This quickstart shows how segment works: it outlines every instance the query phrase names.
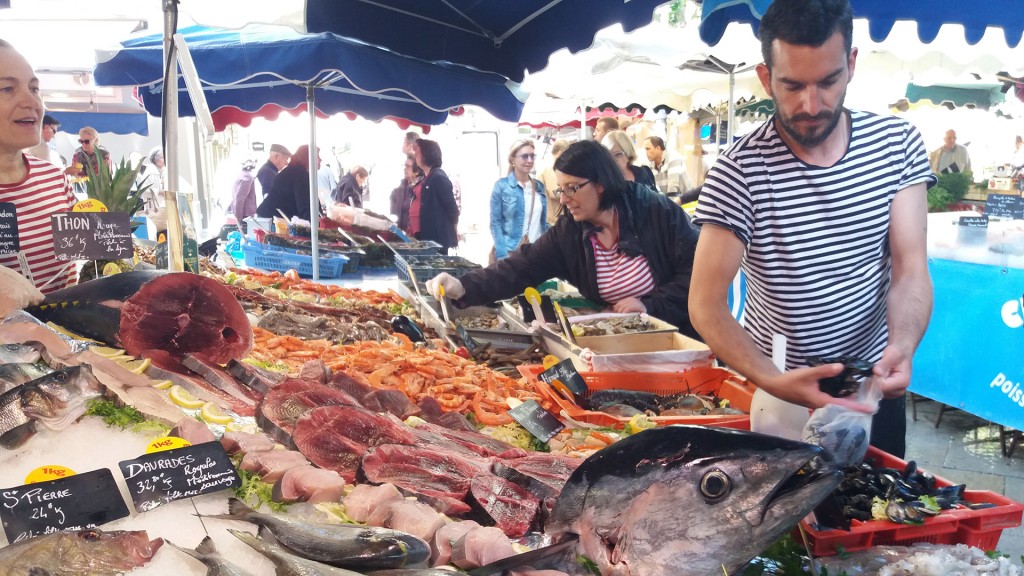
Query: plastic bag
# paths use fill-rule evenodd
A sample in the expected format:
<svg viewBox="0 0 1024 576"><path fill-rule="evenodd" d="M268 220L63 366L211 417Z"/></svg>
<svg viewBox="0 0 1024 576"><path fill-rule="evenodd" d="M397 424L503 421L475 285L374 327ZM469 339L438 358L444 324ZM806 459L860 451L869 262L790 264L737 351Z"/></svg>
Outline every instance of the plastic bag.
<svg viewBox="0 0 1024 576"><path fill-rule="evenodd" d="M863 404L874 406L874 410L870 413L855 412L844 407L831 404L814 411L804 427L802 435L803 441L819 445L830 451L839 465L844 466L856 464L862 461L869 445L872 420L882 396L881 391L872 376L864 381L856 395L849 397Z"/></svg>

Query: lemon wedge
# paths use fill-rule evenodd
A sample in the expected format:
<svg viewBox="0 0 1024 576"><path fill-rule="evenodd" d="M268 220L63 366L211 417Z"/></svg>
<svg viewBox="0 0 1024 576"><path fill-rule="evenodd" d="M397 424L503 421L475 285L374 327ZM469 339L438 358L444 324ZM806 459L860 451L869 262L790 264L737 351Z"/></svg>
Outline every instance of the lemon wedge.
<svg viewBox="0 0 1024 576"><path fill-rule="evenodd" d="M125 355L125 351L122 349L103 346L94 346L90 348L92 352L102 357L114 359Z"/></svg>
<svg viewBox="0 0 1024 576"><path fill-rule="evenodd" d="M231 423L234 421L233 417L221 411L218 406L217 406L211 402L206 402L200 410L200 415L203 420L212 424L221 424L226 425Z"/></svg>
<svg viewBox="0 0 1024 576"><path fill-rule="evenodd" d="M183 408L192 409L202 408L206 402L196 398L186 390L179 385L172 385L168 392L170 400L175 404Z"/></svg>
<svg viewBox="0 0 1024 576"><path fill-rule="evenodd" d="M225 432L243 432L255 434L259 432L259 429L254 424L248 423L242 423L235 421L233 421L225 426Z"/></svg>
<svg viewBox="0 0 1024 576"><path fill-rule="evenodd" d="M174 385L173 381L169 380L164 380L162 381L154 381L151 387L161 390L165 390L170 388Z"/></svg>
<svg viewBox="0 0 1024 576"><path fill-rule="evenodd" d="M151 364L151 360L148 358L143 359L133 359L129 361L119 361L122 367L136 374L144 374Z"/></svg>

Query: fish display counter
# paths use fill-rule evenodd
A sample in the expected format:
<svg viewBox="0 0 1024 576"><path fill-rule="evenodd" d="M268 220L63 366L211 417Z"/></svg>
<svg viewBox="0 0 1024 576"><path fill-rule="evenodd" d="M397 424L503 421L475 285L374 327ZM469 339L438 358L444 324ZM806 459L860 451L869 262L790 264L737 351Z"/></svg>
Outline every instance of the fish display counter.
<svg viewBox="0 0 1024 576"><path fill-rule="evenodd" d="M915 355L910 391L961 409L993 422L1018 429L1024 429L1024 364L1020 360L1024 345L1024 220L988 218L974 212L930 214L928 224L928 264L934 288L934 307L928 329Z"/></svg>

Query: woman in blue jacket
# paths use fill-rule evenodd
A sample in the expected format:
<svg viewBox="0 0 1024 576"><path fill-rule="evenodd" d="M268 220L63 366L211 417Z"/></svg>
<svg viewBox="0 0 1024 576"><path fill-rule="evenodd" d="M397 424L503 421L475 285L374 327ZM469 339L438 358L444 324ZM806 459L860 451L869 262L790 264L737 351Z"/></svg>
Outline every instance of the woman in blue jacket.
<svg viewBox="0 0 1024 576"><path fill-rule="evenodd" d="M508 175L496 182L491 195L490 227L494 244L494 255L496 259L505 258L521 244L534 242L547 228L546 211L547 200L543 185L539 180L532 178L530 174L533 169L536 156L533 142L528 139L514 142L508 157L509 165Z"/></svg>

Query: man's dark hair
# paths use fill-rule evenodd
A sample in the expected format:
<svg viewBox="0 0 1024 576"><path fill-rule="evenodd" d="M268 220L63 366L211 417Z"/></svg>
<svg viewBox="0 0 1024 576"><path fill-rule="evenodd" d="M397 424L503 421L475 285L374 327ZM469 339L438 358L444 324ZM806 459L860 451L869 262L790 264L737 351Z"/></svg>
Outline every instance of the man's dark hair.
<svg viewBox="0 0 1024 576"><path fill-rule="evenodd" d="M426 165L431 168L438 168L442 166L442 155L440 147L437 141L421 138L415 141L414 145L419 148L422 158Z"/></svg>
<svg viewBox="0 0 1024 576"><path fill-rule="evenodd" d="M559 157L554 164L554 169L565 174L586 179L592 182L602 184L604 191L599 203L599 209L604 210L609 209L617 203L628 186L627 182L609 150L599 143L592 140L586 140L571 144Z"/></svg>
<svg viewBox="0 0 1024 576"><path fill-rule="evenodd" d="M655 136L650 136L645 139L650 141L653 146L660 148L665 151L666 145L664 141L661 137Z"/></svg>
<svg viewBox="0 0 1024 576"><path fill-rule="evenodd" d="M53 117L47 114L48 115L44 115L43 122L42 121L43 126L53 126L56 131L60 126L60 122Z"/></svg>
<svg viewBox="0 0 1024 576"><path fill-rule="evenodd" d="M770 71L772 67L772 45L775 40L780 40L793 45L817 47L821 46L837 31L843 33L846 53L848 57L852 49L852 11L848 0L774 0L761 20L759 33L764 61Z"/></svg>

